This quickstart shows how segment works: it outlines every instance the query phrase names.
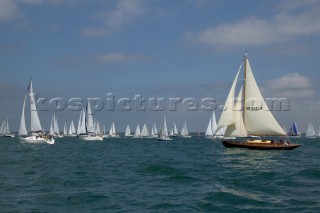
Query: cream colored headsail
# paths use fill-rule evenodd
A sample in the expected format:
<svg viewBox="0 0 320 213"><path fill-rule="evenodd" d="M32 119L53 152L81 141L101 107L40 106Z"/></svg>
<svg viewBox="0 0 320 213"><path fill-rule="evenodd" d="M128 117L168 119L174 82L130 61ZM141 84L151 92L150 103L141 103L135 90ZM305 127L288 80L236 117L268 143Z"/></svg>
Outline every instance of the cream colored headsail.
<svg viewBox="0 0 320 213"><path fill-rule="evenodd" d="M245 137L247 136L247 132L244 125L242 115L242 87L241 87L234 107L233 114L234 124L230 124L227 128L224 136L227 137Z"/></svg>
<svg viewBox="0 0 320 213"><path fill-rule="evenodd" d="M235 123L234 118L234 105L235 89L238 79L239 74L241 70L242 64L241 64L239 68L235 78L232 85L229 93L224 106L224 110L221 114L218 124L217 131L221 130L220 129L228 126Z"/></svg>

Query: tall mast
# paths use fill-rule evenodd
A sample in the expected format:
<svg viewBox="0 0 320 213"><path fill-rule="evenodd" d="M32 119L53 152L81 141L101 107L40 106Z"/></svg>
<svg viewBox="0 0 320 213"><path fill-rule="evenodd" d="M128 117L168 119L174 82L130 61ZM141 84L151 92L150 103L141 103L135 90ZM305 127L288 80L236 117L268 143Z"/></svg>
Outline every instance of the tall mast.
<svg viewBox="0 0 320 213"><path fill-rule="evenodd" d="M243 115L243 122L245 126L245 122L246 116L245 117L246 106L246 76L247 72L246 74L247 68L247 52L246 50L244 57L244 71L243 86L243 113L242 111Z"/></svg>

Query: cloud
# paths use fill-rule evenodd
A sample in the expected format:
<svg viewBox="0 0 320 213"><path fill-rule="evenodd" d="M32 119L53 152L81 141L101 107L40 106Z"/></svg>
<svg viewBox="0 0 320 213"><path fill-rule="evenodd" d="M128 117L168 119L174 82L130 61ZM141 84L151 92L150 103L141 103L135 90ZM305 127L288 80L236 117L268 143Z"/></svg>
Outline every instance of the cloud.
<svg viewBox="0 0 320 213"><path fill-rule="evenodd" d="M307 2L303 8L300 3L299 5L302 9L298 12L294 11L290 11L288 6L286 11L283 11L275 15L270 19L265 19L253 16L231 23L222 24L214 27L210 27L198 33L188 32L186 36L198 42L215 46L218 45L250 45L254 46L265 45L273 43L282 43L296 38L302 36L316 34L320 33L320 3L319 1L312 4L307 4ZM290 6L295 9L298 6Z"/></svg>
<svg viewBox="0 0 320 213"><path fill-rule="evenodd" d="M115 53L107 53L105 54L96 56L95 59L96 59L95 61L102 63L106 63L123 62L141 62L146 61L150 59L149 57L137 54L127 55L129 54Z"/></svg>
<svg viewBox="0 0 320 213"><path fill-rule="evenodd" d="M7 20L15 19L21 16L22 15L20 11L19 10L18 5L14 2L16 1L8 0L1 0L0 3L0 21L9 21Z"/></svg>
<svg viewBox="0 0 320 213"><path fill-rule="evenodd" d="M88 37L93 37L109 35L116 32L120 31L120 30L134 19L138 17L144 13L145 9L142 3L142 0L134 0L136 1L128 0L119 0L115 6L114 10L110 11L101 12L95 15L94 18L97 18L104 22L104 25L100 27L87 27L82 30L82 35Z"/></svg>
<svg viewBox="0 0 320 213"><path fill-rule="evenodd" d="M301 75L297 73L291 73L283 76L277 79L272 80L267 82L266 85L266 90L270 92L269 93L279 97L296 98L311 97L315 94L314 90L312 86L312 80L309 78L305 76Z"/></svg>

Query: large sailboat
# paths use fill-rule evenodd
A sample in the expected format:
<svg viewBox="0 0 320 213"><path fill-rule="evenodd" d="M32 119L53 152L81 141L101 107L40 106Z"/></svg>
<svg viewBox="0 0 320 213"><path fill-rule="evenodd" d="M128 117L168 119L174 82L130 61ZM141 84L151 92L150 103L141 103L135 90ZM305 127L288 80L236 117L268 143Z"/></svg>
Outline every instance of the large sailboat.
<svg viewBox="0 0 320 213"><path fill-rule="evenodd" d="M282 138L277 142L276 138L270 140L270 137L284 137L286 134L271 113L262 96L254 77L248 60L247 54L246 52L244 59L244 73L243 84L236 99L235 98L235 91L240 71L241 71L242 65L240 66L232 85L225 104L225 108L221 115L218 125L217 130L226 127L226 131L223 139L222 140L223 145L228 148L238 148L261 149L293 149L299 147L299 144L292 144ZM267 139L259 138L261 137L267 137Z"/></svg>
<svg viewBox="0 0 320 213"><path fill-rule="evenodd" d="M32 80L30 78L29 87L28 85L27 93L25 96L23 106L21 119L19 131L20 140L21 142L38 144L43 143L54 144L55 140L54 138L43 134L43 129L42 129L40 121L36 107L35 101L32 84ZM30 128L31 134L29 137L27 131L25 119L25 107L27 96L27 94L29 95L31 116L30 119Z"/></svg>

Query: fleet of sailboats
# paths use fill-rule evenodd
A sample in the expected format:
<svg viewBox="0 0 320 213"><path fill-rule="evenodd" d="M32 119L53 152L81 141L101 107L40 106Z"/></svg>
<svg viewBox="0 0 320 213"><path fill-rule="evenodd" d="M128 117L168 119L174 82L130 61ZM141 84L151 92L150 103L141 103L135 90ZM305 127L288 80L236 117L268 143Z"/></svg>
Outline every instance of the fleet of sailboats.
<svg viewBox="0 0 320 213"><path fill-rule="evenodd" d="M255 79L246 53L244 59L237 72L235 78L231 87L218 123L216 119L215 111L213 111L205 132L205 137L209 139L222 139L222 144L228 148L272 149L293 149L299 147L299 144L292 144L282 138L286 136L293 137L300 137L300 133L296 122L293 122L288 133L286 133L286 128L281 128L269 109L264 100ZM111 138L120 138L115 129L115 124L113 121L108 134L106 134L104 125L102 133L98 120L93 118L91 111L90 101L88 101L86 106L80 112L80 116L76 130L73 120L67 128L67 123L64 124L63 131L63 135L60 134L58 120L54 112L50 125L49 134L46 133L41 125L35 101L33 89L32 80L30 80L23 104L19 132L18 134L21 142L32 143L40 143L55 144L55 138L65 137L73 137L77 136L82 139L88 141L102 141L104 137ZM164 114L163 124L158 132L155 121L149 131L145 123L140 131L139 123L133 135L128 124L124 134L125 137L141 138L156 138L161 141L170 141L174 137L191 138L185 121L179 136L175 121L169 134L166 119ZM0 129L0 136L14 137L9 128L8 118L2 122ZM305 137L310 138L320 137L320 126L317 134L311 122L309 122ZM30 108L30 128L28 134L25 116L26 104L28 101ZM244 71L244 76L236 96L236 91L242 66ZM277 141L276 137L281 137L281 142Z"/></svg>

